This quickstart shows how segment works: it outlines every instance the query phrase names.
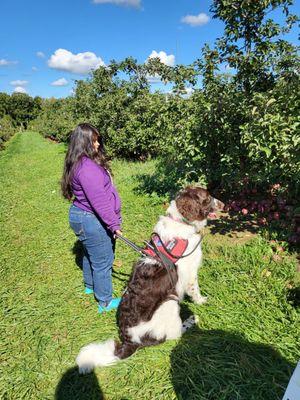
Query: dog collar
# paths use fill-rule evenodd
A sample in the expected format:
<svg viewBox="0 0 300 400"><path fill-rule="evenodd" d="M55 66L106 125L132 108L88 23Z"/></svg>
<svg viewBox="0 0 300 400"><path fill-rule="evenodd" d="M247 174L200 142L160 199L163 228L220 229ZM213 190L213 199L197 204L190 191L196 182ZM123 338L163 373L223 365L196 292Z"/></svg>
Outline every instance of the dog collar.
<svg viewBox="0 0 300 400"><path fill-rule="evenodd" d="M203 229L201 228L199 231L197 228L194 224L182 216L180 217L182 218L177 218L172 216L172 215L168 213L167 216L168 217L173 220L177 222L185 224L191 226L195 228L197 234L201 233Z"/></svg>

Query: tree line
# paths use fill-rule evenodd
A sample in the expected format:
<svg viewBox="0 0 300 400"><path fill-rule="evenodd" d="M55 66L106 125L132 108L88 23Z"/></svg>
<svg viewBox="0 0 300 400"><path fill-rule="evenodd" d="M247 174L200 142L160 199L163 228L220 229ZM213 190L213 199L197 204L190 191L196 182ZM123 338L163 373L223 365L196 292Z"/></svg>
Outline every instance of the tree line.
<svg viewBox="0 0 300 400"><path fill-rule="evenodd" d="M26 129L30 121L35 120L42 111L42 107L43 99L38 96L34 98L26 94L22 93L14 93L11 95L0 91L0 150L3 146L4 142L8 140L15 132L17 130L22 130Z"/></svg>

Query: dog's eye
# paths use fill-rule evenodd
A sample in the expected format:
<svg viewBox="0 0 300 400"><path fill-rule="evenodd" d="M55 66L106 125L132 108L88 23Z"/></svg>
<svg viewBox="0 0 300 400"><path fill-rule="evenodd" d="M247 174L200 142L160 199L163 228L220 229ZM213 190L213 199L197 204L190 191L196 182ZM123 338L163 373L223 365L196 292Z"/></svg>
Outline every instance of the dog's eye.
<svg viewBox="0 0 300 400"><path fill-rule="evenodd" d="M204 201L204 205L208 207L212 206L213 202L212 204L212 197L210 196Z"/></svg>

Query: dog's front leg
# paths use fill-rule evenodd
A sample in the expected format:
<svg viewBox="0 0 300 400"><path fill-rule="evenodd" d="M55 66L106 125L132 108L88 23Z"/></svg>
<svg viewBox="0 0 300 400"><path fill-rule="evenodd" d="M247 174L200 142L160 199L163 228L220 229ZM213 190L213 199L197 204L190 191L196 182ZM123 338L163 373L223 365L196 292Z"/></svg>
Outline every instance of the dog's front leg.
<svg viewBox="0 0 300 400"><path fill-rule="evenodd" d="M187 287L186 293L191 297L194 303L199 304L203 304L207 302L207 297L201 295L198 283L198 280L196 276L192 281L190 281Z"/></svg>

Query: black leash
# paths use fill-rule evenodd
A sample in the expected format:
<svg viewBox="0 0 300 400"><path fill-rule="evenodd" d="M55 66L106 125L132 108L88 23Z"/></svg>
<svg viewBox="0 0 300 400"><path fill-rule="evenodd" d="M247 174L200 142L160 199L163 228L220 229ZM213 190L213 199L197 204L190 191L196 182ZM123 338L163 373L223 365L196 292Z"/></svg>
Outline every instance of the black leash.
<svg viewBox="0 0 300 400"><path fill-rule="evenodd" d="M143 250L143 248L137 245L133 242L123 236L116 233L115 232L115 236L120 239L124 242L129 246L131 247L137 252L143 255L144 255Z"/></svg>
<svg viewBox="0 0 300 400"><path fill-rule="evenodd" d="M173 288L175 287L175 283L170 272L171 269L175 269L175 263L172 261L165 255L160 251L159 250L155 242L152 238L153 234L151 236L150 245L152 245L153 250L156 255L158 261L164 266L167 271L172 287Z"/></svg>

